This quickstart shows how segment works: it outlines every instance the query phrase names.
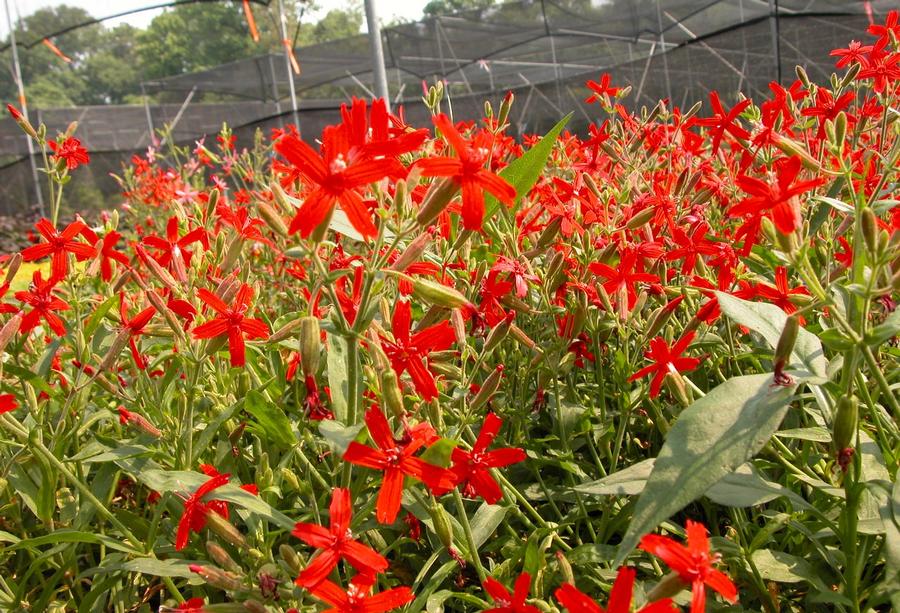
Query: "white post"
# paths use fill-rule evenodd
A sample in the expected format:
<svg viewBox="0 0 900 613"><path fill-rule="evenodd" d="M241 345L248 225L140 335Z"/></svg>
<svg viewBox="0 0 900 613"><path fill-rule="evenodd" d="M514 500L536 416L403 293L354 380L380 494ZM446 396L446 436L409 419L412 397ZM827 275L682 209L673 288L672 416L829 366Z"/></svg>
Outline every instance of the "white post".
<svg viewBox="0 0 900 613"><path fill-rule="evenodd" d="M26 121L29 119L27 104L18 53L15 32L10 15L9 0L4 0L8 28L10 32L10 42L11 46L15 80L17 85L22 114ZM37 200L41 217L45 217L44 204L35 157L34 143L29 135L25 135L28 143L28 153Z"/></svg>
<svg viewBox="0 0 900 613"><path fill-rule="evenodd" d="M291 51L289 47L291 44L287 34L287 21L284 13L282 0L278 0L278 5L280 26L280 30L284 48L285 62L288 77L288 81L290 92L291 105L294 123L299 129L298 105L297 100L294 83L294 78L290 55Z"/></svg>
<svg viewBox="0 0 900 613"><path fill-rule="evenodd" d="M365 0L365 9L371 49L375 89L377 97L384 99L386 104L390 107L390 100L382 45L381 30L376 11L375 0Z"/></svg>

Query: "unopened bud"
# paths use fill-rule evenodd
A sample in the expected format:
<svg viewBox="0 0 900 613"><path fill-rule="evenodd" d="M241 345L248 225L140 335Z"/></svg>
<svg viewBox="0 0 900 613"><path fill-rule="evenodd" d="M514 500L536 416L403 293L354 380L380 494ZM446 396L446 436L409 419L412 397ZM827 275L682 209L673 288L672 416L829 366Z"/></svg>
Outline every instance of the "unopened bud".
<svg viewBox="0 0 900 613"><path fill-rule="evenodd" d="M795 68L795 72L797 77L801 82L805 88L811 88L811 83L807 74L805 70L802 66L798 65Z"/></svg>
<svg viewBox="0 0 900 613"><path fill-rule="evenodd" d="M495 326L489 333L485 341L482 354L487 355L509 334L510 328L515 317L515 312L510 311L504 319Z"/></svg>
<svg viewBox="0 0 900 613"><path fill-rule="evenodd" d="M4 283L5 285L9 285L14 279L18 271L23 260L21 253L15 253L10 258L7 268Z"/></svg>
<svg viewBox="0 0 900 613"><path fill-rule="evenodd" d="M301 328L302 324L303 318L300 318L289 321L273 333L268 339L270 343L277 343L292 337Z"/></svg>
<svg viewBox="0 0 900 613"><path fill-rule="evenodd" d="M431 234L428 232L423 232L413 240L401 254L391 267L391 269L399 272L403 272L412 264L419 260L431 240Z"/></svg>
<svg viewBox="0 0 900 613"><path fill-rule="evenodd" d="M552 244L561 229L562 223L562 217L554 217L552 221L545 227L538 239L537 244L537 248L540 250L545 249Z"/></svg>
<svg viewBox="0 0 900 613"><path fill-rule="evenodd" d="M156 292L151 289L145 293L150 303L158 312L162 314L168 325L179 340L186 341L186 337L182 326L176 315L168 306L165 302Z"/></svg>
<svg viewBox="0 0 900 613"><path fill-rule="evenodd" d="M854 396L842 396L838 402L833 423L833 444L835 452L839 453L848 448L853 447L857 433L858 425L858 399Z"/></svg>
<svg viewBox="0 0 900 613"><path fill-rule="evenodd" d="M683 580L677 572L671 572L658 582L647 596L647 600L651 602L675 596L691 586Z"/></svg>
<svg viewBox="0 0 900 613"><path fill-rule="evenodd" d="M139 258L142 262L149 270L152 275L158 280L169 290L174 293L178 293L178 285L175 280L168 271L159 264L140 244L136 244L134 248ZM180 256L173 254L173 260L180 260Z"/></svg>
<svg viewBox="0 0 900 613"><path fill-rule="evenodd" d="M220 569L215 567L194 564L190 564L189 568L191 572L195 573L205 580L210 585L221 589L234 591L240 589L242 584L239 576Z"/></svg>
<svg viewBox="0 0 900 613"><path fill-rule="evenodd" d="M436 306L450 309L466 307L467 308L473 308L473 306L466 296L454 288L442 284L428 279L418 278L414 278L403 275L412 283L413 289L413 295L417 298Z"/></svg>
<svg viewBox="0 0 900 613"><path fill-rule="evenodd" d="M8 344L19 330L24 316L24 311L17 311L0 329L0 354L2 354Z"/></svg>
<svg viewBox="0 0 900 613"><path fill-rule="evenodd" d="M382 400L387 407L395 416L401 417L405 412L403 397L396 372L392 369L381 371L380 379L382 395Z"/></svg>
<svg viewBox="0 0 900 613"><path fill-rule="evenodd" d="M301 366L305 376L310 376L315 375L318 371L321 348L321 335L318 318L314 316L306 316L301 319L300 330L300 352Z"/></svg>
<svg viewBox="0 0 900 613"><path fill-rule="evenodd" d="M465 317L462 309L456 308L451 310L450 322L457 342L461 347L465 345L467 337L465 327Z"/></svg>
<svg viewBox="0 0 900 613"><path fill-rule="evenodd" d="M282 544L279 548L279 553L281 557L293 574L299 574L303 568L303 564L295 550L287 544Z"/></svg>
<svg viewBox="0 0 900 613"><path fill-rule="evenodd" d="M515 99L514 95L512 91L507 91L500 105L497 121L499 126L503 126L506 122Z"/></svg>
<svg viewBox="0 0 900 613"><path fill-rule="evenodd" d="M233 559L223 547L214 541L208 540L206 543L206 549L209 556L214 562L228 571L233 572L240 572L241 568Z"/></svg>
<svg viewBox="0 0 900 613"><path fill-rule="evenodd" d="M775 350L774 361L775 383L781 385L789 385L793 382L790 376L784 373L784 369L788 366L790 359L798 334L800 326L799 317L795 314L788 317L780 336Z"/></svg>
<svg viewBox="0 0 900 613"><path fill-rule="evenodd" d="M416 221L423 227L427 227L446 209L454 195L459 191L459 185L450 179L441 179L432 183L427 193L416 217Z"/></svg>
<svg viewBox="0 0 900 613"><path fill-rule="evenodd" d="M868 207L862 210L860 220L863 236L865 241L866 247L870 254L875 255L877 252L877 245L878 225L876 217L872 209Z"/></svg>
<svg viewBox="0 0 900 613"><path fill-rule="evenodd" d="M442 545L449 550L453 545L453 532L449 517L444 507L439 504L434 504L428 512L431 516L436 533Z"/></svg>
<svg viewBox="0 0 900 613"><path fill-rule="evenodd" d="M220 195L218 188L214 188L210 191L205 212L205 219L210 220L215 213L218 203Z"/></svg>
<svg viewBox="0 0 900 613"><path fill-rule="evenodd" d="M482 385L470 404L470 411L477 411L484 406L497 390L502 378L504 367L502 364L498 364L494 370L490 374Z"/></svg>
<svg viewBox="0 0 900 613"><path fill-rule="evenodd" d="M244 609L250 613L267 613L270 611L263 604L253 599L248 599L243 602Z"/></svg>
<svg viewBox="0 0 900 613"><path fill-rule="evenodd" d="M393 202L393 210L402 218L407 209L408 201L408 190L406 180L400 180L396 183L395 188Z"/></svg>
<svg viewBox="0 0 900 613"><path fill-rule="evenodd" d="M279 213L267 202L263 202L258 205L258 210L260 217L272 231L282 237L288 237L288 227Z"/></svg>
<svg viewBox="0 0 900 613"><path fill-rule="evenodd" d="M651 208L644 209L631 217L625 225L625 229L634 230L643 226L651 220L655 214L655 209Z"/></svg>
<svg viewBox="0 0 900 613"><path fill-rule="evenodd" d="M207 512L206 517L208 526L211 531L227 542L241 549L248 549L248 544L244 536L228 521L215 512Z"/></svg>
<svg viewBox="0 0 900 613"><path fill-rule="evenodd" d="M575 579L572 567L562 551L557 550L555 553L559 567L559 569L565 583L575 584Z"/></svg>

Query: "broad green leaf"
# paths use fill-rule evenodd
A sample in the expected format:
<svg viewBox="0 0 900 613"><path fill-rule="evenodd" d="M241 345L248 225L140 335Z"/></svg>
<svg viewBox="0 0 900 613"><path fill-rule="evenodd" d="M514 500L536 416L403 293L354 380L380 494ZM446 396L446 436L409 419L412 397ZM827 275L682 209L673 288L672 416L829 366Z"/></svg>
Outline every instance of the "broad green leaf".
<svg viewBox="0 0 900 613"><path fill-rule="evenodd" d="M591 543L576 547L566 554L566 559L573 565L584 565L595 566L609 563L615 556L617 548L613 545Z"/></svg>
<svg viewBox="0 0 900 613"><path fill-rule="evenodd" d="M821 426L790 429L779 431L776 435L780 438L794 439L825 443L831 443L832 436L829 430Z"/></svg>
<svg viewBox="0 0 900 613"><path fill-rule="evenodd" d="M812 200L817 200L832 207L836 210L843 213L853 213L854 209L851 205L837 199L824 196L815 196Z"/></svg>
<svg viewBox="0 0 900 613"><path fill-rule="evenodd" d="M759 374L733 378L718 386L683 411L671 429L655 463L644 490L637 502L631 522L619 550L615 565L619 565L644 535L703 494L711 487L750 459L764 446L780 426L796 387L773 387L771 374Z"/></svg>
<svg viewBox="0 0 900 613"><path fill-rule="evenodd" d="M296 438L293 432L291 423L282 409L271 402L262 394L254 390L249 390L244 400L244 410L255 418L258 425L268 439L279 446L285 448L292 448L296 443Z"/></svg>
<svg viewBox="0 0 900 613"><path fill-rule="evenodd" d="M787 319L787 315L778 306L766 303L745 301L723 292L715 292L722 312L735 322L759 333L775 349ZM817 337L801 327L791 356L791 367L802 365L803 370L790 372L798 381L819 384L827 382L827 360L825 359L821 343Z"/></svg>
<svg viewBox="0 0 900 613"><path fill-rule="evenodd" d="M73 456L73 460L79 460L85 463L98 463L115 461L121 459L153 454L150 449L141 445L126 445L113 449L108 449L100 453L94 454L84 457Z"/></svg>
<svg viewBox="0 0 900 613"><path fill-rule="evenodd" d="M319 431L329 444L334 452L341 456L345 453L348 446L356 438L363 427L363 424L359 424L350 426L345 426L333 420L323 420L319 422Z"/></svg>
<svg viewBox="0 0 900 613"><path fill-rule="evenodd" d="M819 589L826 589L825 585L811 565L803 559L784 552L767 549L761 549L753 552L751 557L763 579L783 583L794 583L807 582Z"/></svg>
<svg viewBox="0 0 900 613"><path fill-rule="evenodd" d="M202 563L202 561L192 561L171 559L163 560L151 558L140 558L122 563L101 567L96 570L101 573L118 571L122 570L160 577L179 577L189 579L194 579L198 576L190 570L190 566L197 563Z"/></svg>
<svg viewBox="0 0 900 613"><path fill-rule="evenodd" d="M338 334L327 334L327 350L326 354L327 374L331 396L332 410L336 420L342 423L346 423L347 413L349 381L347 365L347 341Z"/></svg>
<svg viewBox="0 0 900 613"><path fill-rule="evenodd" d="M544 169L559 135L572 116L571 112L563 118L541 138L541 140L521 156L500 171L499 175L511 184L516 190L516 203L529 192ZM499 205L499 200L486 193L485 212L485 219L491 218Z"/></svg>
<svg viewBox="0 0 900 613"><path fill-rule="evenodd" d="M707 490L705 496L714 502L721 505L735 508L756 506L780 497L787 497L798 506L808 508L809 504L802 498L784 486L766 480L755 468L752 463L745 463L734 472L726 476Z"/></svg>
<svg viewBox="0 0 900 613"><path fill-rule="evenodd" d="M116 304L119 298L118 295L113 295L101 303L94 311L86 322L84 332L86 338L91 338L102 320L114 304Z"/></svg>
<svg viewBox="0 0 900 613"><path fill-rule="evenodd" d="M882 323L874 327L866 336L865 342L871 346L881 345L900 333L900 309L895 309Z"/></svg>
<svg viewBox="0 0 900 613"><path fill-rule="evenodd" d="M484 502L476 512L470 523L474 542L478 550L491 536L503 521L507 512L508 508L500 505L491 505Z"/></svg>
<svg viewBox="0 0 900 613"><path fill-rule="evenodd" d="M445 468L449 467L451 463L451 453L458 443L452 439L441 438L427 448L420 458L427 462Z"/></svg>
<svg viewBox="0 0 900 613"><path fill-rule="evenodd" d="M637 463L598 480L576 486L574 490L582 494L597 496L615 495L620 496L641 494L654 465L654 459L650 458Z"/></svg>

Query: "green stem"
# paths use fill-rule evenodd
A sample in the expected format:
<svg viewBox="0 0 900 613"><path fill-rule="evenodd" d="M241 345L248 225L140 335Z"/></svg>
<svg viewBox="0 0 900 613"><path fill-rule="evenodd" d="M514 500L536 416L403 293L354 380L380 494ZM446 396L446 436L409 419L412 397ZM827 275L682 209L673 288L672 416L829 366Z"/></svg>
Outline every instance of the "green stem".
<svg viewBox="0 0 900 613"><path fill-rule="evenodd" d="M456 504L459 516L459 520L462 525L470 554L471 560L474 565L480 581L483 584L487 576L478 554L477 547L461 494L459 493L458 489L454 489L453 494Z"/></svg>

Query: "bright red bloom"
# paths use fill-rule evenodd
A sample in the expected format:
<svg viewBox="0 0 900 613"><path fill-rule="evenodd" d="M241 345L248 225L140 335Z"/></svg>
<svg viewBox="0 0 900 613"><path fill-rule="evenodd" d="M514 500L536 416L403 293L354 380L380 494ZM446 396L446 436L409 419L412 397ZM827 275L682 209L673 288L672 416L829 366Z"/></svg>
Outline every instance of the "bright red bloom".
<svg viewBox="0 0 900 613"><path fill-rule="evenodd" d="M48 256L52 256L51 278L64 279L68 272L68 254L72 252L80 262L93 256L97 253L93 246L75 240L78 235L87 232L92 233L82 221L75 221L69 224L62 232L58 232L51 222L45 218L41 218L34 226L46 242L31 246L22 251L23 260L27 262L38 260Z"/></svg>
<svg viewBox="0 0 900 613"><path fill-rule="evenodd" d="M411 335L411 307L408 301L402 300L397 302L392 319L393 340L382 337L385 352L398 376L408 371L418 393L426 400L434 399L438 394L434 376L427 367L429 353L448 349L454 343L455 335L448 320L428 327Z"/></svg>
<svg viewBox="0 0 900 613"><path fill-rule="evenodd" d="M570 583L565 583L554 592L556 599L571 613L630 613L636 572L634 568L624 566L619 568L616 579L611 590L607 608L604 609ZM671 599L666 598L646 605L636 613L670 613L678 610L673 604Z"/></svg>
<svg viewBox="0 0 900 613"><path fill-rule="evenodd" d="M796 312L797 308L790 298L793 295L801 295L808 296L808 291L804 286L790 287L786 267L780 266L775 269L774 286L764 283L758 284L754 289L755 296L776 305L788 314ZM799 321L803 324L803 317Z"/></svg>
<svg viewBox="0 0 900 613"><path fill-rule="evenodd" d="M226 503L215 500L206 502L202 499L216 489L227 484L230 476L226 474L220 474L211 477L184 501L184 511L178 525L175 544L175 549L180 551L187 546L191 531L198 533L206 526L208 512L215 512L226 518L228 513Z"/></svg>
<svg viewBox="0 0 900 613"><path fill-rule="evenodd" d="M734 182L750 196L729 209L728 214L733 217L752 215L765 211L770 211L775 226L784 234L790 234L801 225L801 214L798 196L824 183L824 178L816 178L794 183L801 170L802 162L799 156L793 156L789 158L781 158L774 163L775 183L771 184L763 180L745 175L739 175Z"/></svg>
<svg viewBox="0 0 900 613"><path fill-rule="evenodd" d="M186 269L189 265L192 254L186 247L198 241L202 242L207 240L205 228L198 227L188 232L183 236L179 236L178 218L172 215L167 222L165 238L154 235L146 236L142 242L158 251L153 258L162 266L175 272L177 279L182 282L187 281Z"/></svg>
<svg viewBox="0 0 900 613"><path fill-rule="evenodd" d="M18 408L18 403L15 396L12 394L0 394L0 414L10 412Z"/></svg>
<svg viewBox="0 0 900 613"><path fill-rule="evenodd" d="M712 588L732 604L737 602L738 596L737 588L725 574L712 567L719 559L719 554L711 554L706 527L700 523L687 520L686 526L687 538L687 547L670 538L659 535L648 534L642 538L639 547L663 560L686 583L691 585L692 591L691 613L703 613L706 609L706 586Z"/></svg>
<svg viewBox="0 0 900 613"><path fill-rule="evenodd" d="M746 140L750 138L750 133L743 128L736 122L740 114L751 104L751 100L745 99L734 106L729 112L725 112L717 92L713 90L710 94L710 101L713 111L713 117L692 120L690 125L699 125L707 128L712 136L712 153L717 154L721 142L726 133L731 134L734 138Z"/></svg>
<svg viewBox="0 0 900 613"><path fill-rule="evenodd" d="M900 38L900 17L897 10L890 10L887 15L884 24L871 24L867 30L868 33L879 38L878 42L886 44L891 42L891 34L896 38Z"/></svg>
<svg viewBox="0 0 900 613"><path fill-rule="evenodd" d="M634 381L654 372L650 388L650 397L654 398L658 396L665 377L671 373L685 372L694 370L700 364L700 359L680 356L688 347L695 336L695 332L689 332L683 336L670 348L668 344L663 337L656 337L650 341L650 348L645 354L646 358L654 361L655 363L639 370L630 377L628 381Z"/></svg>
<svg viewBox="0 0 900 613"><path fill-rule="evenodd" d="M134 362L137 367L142 370L147 366L146 361L140 353L137 347L136 338L144 333L144 329L156 312L156 309L152 306L145 309L133 317L129 319L127 312L128 308L127 300L124 294L120 292L120 302L119 309L122 328L128 330L130 334L129 344Z"/></svg>
<svg viewBox="0 0 900 613"><path fill-rule="evenodd" d="M405 586L395 588L369 596L375 581L374 576L357 575L351 582L347 590L326 579L310 590L313 596L329 604L333 608L325 609L323 613L384 613L398 608L413 600L414 596L410 588Z"/></svg>
<svg viewBox="0 0 900 613"><path fill-rule="evenodd" d="M501 202L511 207L516 197L516 190L503 178L483 167L488 160L490 148L490 134L481 133L468 143L445 114L440 114L433 117L434 124L456 152L456 158L443 156L421 159L416 162L416 167L420 168L423 177L447 177L453 180L462 190L462 218L464 228L477 231L481 229L485 211L484 191L488 191Z"/></svg>
<svg viewBox="0 0 900 613"><path fill-rule="evenodd" d="M275 150L292 164L294 172L313 184L314 190L308 194L291 222L289 230L292 234L298 232L305 238L330 216L336 204L340 203L342 209L355 229L366 238L372 238L378 233L371 216L359 192L361 188L386 178L397 178L403 176L405 170L396 160L388 158L349 160L345 149L340 126L329 126L322 133L322 155L292 133L283 136L275 143Z"/></svg>
<svg viewBox="0 0 900 613"><path fill-rule="evenodd" d="M52 140L48 141L48 145L53 152L56 159L61 159L65 161L68 170L73 170L80 165L88 164L90 160L88 152L81 144L80 140L74 137L67 137L61 144Z"/></svg>
<svg viewBox="0 0 900 613"><path fill-rule="evenodd" d="M868 62L866 55L874 48L870 45L863 45L858 41L852 40L846 49L835 49L830 52L830 56L840 58L836 64L836 68L844 68L851 64L860 64L864 65Z"/></svg>
<svg viewBox="0 0 900 613"><path fill-rule="evenodd" d="M245 362L245 336L250 339L268 338L270 331L268 325L261 320L246 317L254 292L250 286L242 284L235 297L233 306L228 306L215 294L205 289L199 289L198 294L202 301L216 312L218 316L194 328L193 337L205 339L228 335L230 359L231 366L243 366Z"/></svg>
<svg viewBox="0 0 900 613"><path fill-rule="evenodd" d="M635 284L641 282L653 283L659 282L659 278L654 274L637 271L638 257L637 251L633 249L625 249L621 255L619 263L615 268L599 262L593 262L589 264L590 271L606 280L603 284L604 289L621 309L632 309L637 299L637 293L635 289Z"/></svg>
<svg viewBox="0 0 900 613"><path fill-rule="evenodd" d="M395 439L384 413L376 406L372 406L365 414L365 420L369 433L377 448L373 449L354 441L350 443L343 457L345 461L372 469L384 471L384 475L376 506L376 518L381 523L394 523L400 508L405 475L424 482L433 489L437 487L448 489L453 486L448 484L447 471L413 456L417 451L429 443L430 436L423 430L409 432L405 441Z"/></svg>
<svg viewBox="0 0 900 613"><path fill-rule="evenodd" d="M602 73L599 84L591 79L586 82L587 87L593 92L590 96L585 99L585 103L601 102L609 96L615 97L619 92L621 88L610 86L611 80L611 76L607 73Z"/></svg>
<svg viewBox="0 0 900 613"><path fill-rule="evenodd" d="M486 613L541 613L537 607L525 603L530 588L531 578L530 573L522 572L516 580L512 594L500 583L491 577L487 577L482 585L497 606L485 610Z"/></svg>
<svg viewBox="0 0 900 613"><path fill-rule="evenodd" d="M103 237L99 252L100 252L100 267L102 280L107 282L112 279L113 269L112 261L115 261L127 267L129 263L128 257L115 249L118 242L122 235L115 231L110 231Z"/></svg>
<svg viewBox="0 0 900 613"><path fill-rule="evenodd" d="M69 310L70 306L64 301L53 294L58 279L54 277L44 282L40 270L34 272L31 286L28 291L20 291L15 293L15 298L31 306L32 310L25 314L20 325L20 332L25 336L39 324L42 317L56 335L61 336L65 334L65 324L54 312Z"/></svg>
<svg viewBox="0 0 900 613"><path fill-rule="evenodd" d="M296 580L296 584L310 589L322 582L337 565L340 559L347 560L359 573L372 575L386 571L389 565L387 560L373 549L355 540L350 529L352 508L349 489L335 487L329 509L330 527L326 528L313 523L297 523L292 534L306 543L319 549L319 553L299 575Z"/></svg>
<svg viewBox="0 0 900 613"><path fill-rule="evenodd" d="M502 421L495 413L488 413L472 451L467 451L459 447L454 448L451 455L453 465L450 469L459 485L464 485L464 494L469 497L482 496L487 503L494 504L502 498L502 490L490 473L490 469L503 467L526 460L526 452L518 448L506 448L487 451L500 429Z"/></svg>

